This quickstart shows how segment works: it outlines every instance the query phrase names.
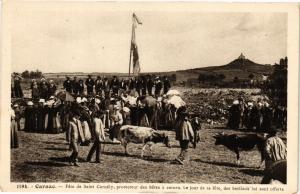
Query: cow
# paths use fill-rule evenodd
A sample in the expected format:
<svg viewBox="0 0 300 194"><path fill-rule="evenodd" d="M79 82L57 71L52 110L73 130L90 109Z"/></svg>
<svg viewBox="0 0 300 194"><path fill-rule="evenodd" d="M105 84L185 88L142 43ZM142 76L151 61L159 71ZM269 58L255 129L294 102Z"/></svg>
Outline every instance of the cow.
<svg viewBox="0 0 300 194"><path fill-rule="evenodd" d="M223 145L229 149L230 150L235 152L236 154L237 161L236 162L239 167L240 161L240 151L248 151L252 150L256 145L261 156L261 162L258 168L261 168L265 159L264 149L265 145L265 142L267 138L266 135L261 136L256 134L237 135L237 134L226 135L223 133L213 136L215 139L215 145Z"/></svg>
<svg viewBox="0 0 300 194"><path fill-rule="evenodd" d="M144 155L144 150L148 145L151 152L151 146L155 144L156 143L162 143L166 145L166 146L170 148L170 146L169 137L164 133L160 133L153 129L148 127L144 127L129 125L123 125L120 129L120 133L118 139L124 147L125 149L125 155L129 155L127 149L128 142L129 143L143 144L142 153L141 151L141 155L142 159Z"/></svg>
<svg viewBox="0 0 300 194"><path fill-rule="evenodd" d="M287 180L287 161L285 160L281 160L274 162L269 168L265 170L265 173L263 178L261 182L261 184L269 184L278 183L286 184Z"/></svg>

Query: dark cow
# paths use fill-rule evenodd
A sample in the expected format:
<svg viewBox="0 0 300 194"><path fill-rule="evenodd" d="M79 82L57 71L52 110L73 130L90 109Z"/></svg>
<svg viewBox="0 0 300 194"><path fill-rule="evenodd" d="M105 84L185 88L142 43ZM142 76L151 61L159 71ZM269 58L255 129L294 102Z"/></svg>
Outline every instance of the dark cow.
<svg viewBox="0 0 300 194"><path fill-rule="evenodd" d="M215 136L214 137L216 141L215 140L215 145L223 145L232 151L236 152L237 161L237 165L241 164L240 163L240 151L248 151L252 150L256 146L261 155L261 163L258 168L262 166L264 159L265 161L264 149L265 145L266 137L265 135L262 136L255 134L240 135L234 134L230 135L226 135L222 133Z"/></svg>
<svg viewBox="0 0 300 194"><path fill-rule="evenodd" d="M120 140L125 149L125 154L128 155L127 147L128 143L130 143L143 144L142 153L141 152L141 157L143 157L145 149L148 145L151 152L151 146L155 144L156 143L162 143L166 145L166 146L170 148L169 137L163 133L160 133L153 129L148 127L144 127L129 125L125 125L120 128L120 134L118 139Z"/></svg>
<svg viewBox="0 0 300 194"><path fill-rule="evenodd" d="M279 181L284 184L286 184L287 178L287 161L285 160L281 160L273 163L269 168L265 170L265 174L261 182L261 184L271 184L276 181L273 180Z"/></svg>

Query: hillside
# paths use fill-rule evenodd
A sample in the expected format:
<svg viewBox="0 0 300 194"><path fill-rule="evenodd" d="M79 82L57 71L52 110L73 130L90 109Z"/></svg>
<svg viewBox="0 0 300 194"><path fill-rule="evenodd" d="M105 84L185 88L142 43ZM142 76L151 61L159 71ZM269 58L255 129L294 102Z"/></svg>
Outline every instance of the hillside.
<svg viewBox="0 0 300 194"><path fill-rule="evenodd" d="M245 80L250 78L247 77L251 74L255 75L254 76L254 79L258 79L257 80L261 79L263 74L268 75L270 75L273 71L273 66L267 64L263 65L264 64L258 64L248 59L247 59L241 55L241 56L227 64L226 65L197 68L184 70L180 70L175 72L177 76L177 80L184 81L188 79L193 79L198 78L199 74L224 74L225 76L224 82L225 81L231 81L235 78L233 77L237 77L241 80Z"/></svg>
<svg viewBox="0 0 300 194"><path fill-rule="evenodd" d="M177 82L178 83L183 81L194 80L194 81L198 79L199 74L212 75L218 75L222 74L226 77L221 82L228 82L228 83L233 81L234 77L238 77L240 81L241 80L249 80L249 75L252 74L254 75L254 79L258 80L262 79L262 74L269 75L273 72L273 66L266 64L258 64L250 60L245 58L246 57L242 54L236 59L235 59L229 63L224 65L198 68L182 70L166 72L151 72L150 74L154 74L159 76L176 74ZM65 73L45 73L44 75L46 78L60 80L64 80L66 75L71 77L76 76L79 78L86 78L88 73L74 72L72 73ZM89 74L95 77L98 75L103 76L110 77L114 75L121 77L126 77L129 75L126 73L98 73L94 72ZM141 75L149 74L147 72L142 72Z"/></svg>

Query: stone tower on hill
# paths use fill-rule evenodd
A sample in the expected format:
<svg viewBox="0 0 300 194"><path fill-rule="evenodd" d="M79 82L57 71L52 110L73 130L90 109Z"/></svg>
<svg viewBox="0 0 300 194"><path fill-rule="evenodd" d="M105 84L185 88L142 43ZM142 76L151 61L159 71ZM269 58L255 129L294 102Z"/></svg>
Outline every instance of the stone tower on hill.
<svg viewBox="0 0 300 194"><path fill-rule="evenodd" d="M239 59L245 60L246 59L244 55L243 54L242 52L238 58Z"/></svg>

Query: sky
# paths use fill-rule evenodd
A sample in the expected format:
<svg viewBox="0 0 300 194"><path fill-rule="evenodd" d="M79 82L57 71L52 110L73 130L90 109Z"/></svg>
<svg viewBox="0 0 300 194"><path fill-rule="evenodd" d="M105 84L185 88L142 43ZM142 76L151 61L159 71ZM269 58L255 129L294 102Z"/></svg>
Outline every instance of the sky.
<svg viewBox="0 0 300 194"><path fill-rule="evenodd" d="M143 24L136 27L136 38L139 51L141 68L141 72L151 72L170 71L227 64L238 57L242 53L249 59L261 64L273 64L287 55L287 17L286 13L272 12L199 12L140 10L134 11ZM18 72L38 69L44 72L115 72L126 73L128 70L132 20L131 16L134 10L129 9L103 11L100 6L67 7L65 4L55 9L50 6L41 8L30 7L23 7L16 10L13 14L11 26L11 42L12 70Z"/></svg>

